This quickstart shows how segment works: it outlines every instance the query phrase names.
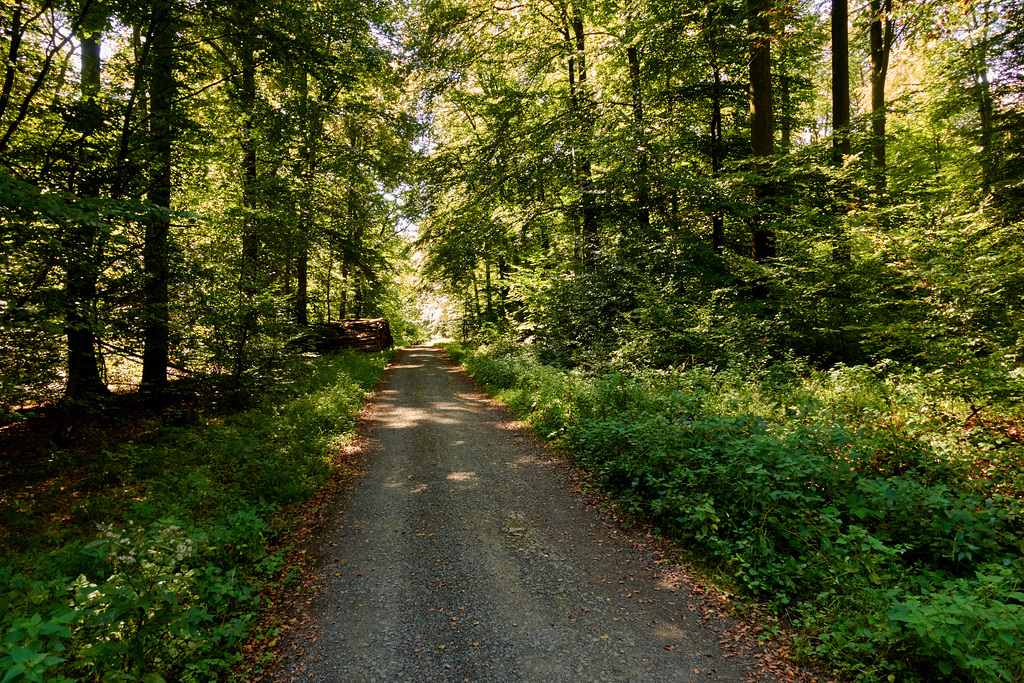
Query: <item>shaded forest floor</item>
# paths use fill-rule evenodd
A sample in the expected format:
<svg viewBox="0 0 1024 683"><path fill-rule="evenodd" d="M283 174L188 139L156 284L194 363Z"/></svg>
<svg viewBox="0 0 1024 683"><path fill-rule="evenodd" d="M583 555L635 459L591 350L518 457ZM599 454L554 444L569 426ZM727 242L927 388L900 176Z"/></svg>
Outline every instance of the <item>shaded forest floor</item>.
<svg viewBox="0 0 1024 683"><path fill-rule="evenodd" d="M269 599L259 587L286 579L286 548L281 544L289 506L311 496L345 469L334 457L353 430L362 402L382 375L392 353L341 353L317 358L296 358L261 390L251 389L243 406L210 389L191 392L179 385L155 406L134 395L115 395L71 416L56 406L40 406L20 420L0 425L0 630L0 679L19 680L105 679L116 674L130 680L218 680L240 659L239 646L252 635L250 625Z"/></svg>
<svg viewBox="0 0 1024 683"><path fill-rule="evenodd" d="M120 444L140 442L153 437L165 426L183 427L198 420L200 415L210 411L216 403L212 398L181 387L167 392L160 397L159 404L135 393L114 393L89 407L68 409L56 403L18 410L21 419L0 421L0 544L17 551L34 542L43 531L48 538L91 533L95 524L118 512L142 492L137 482L125 482L107 455Z"/></svg>

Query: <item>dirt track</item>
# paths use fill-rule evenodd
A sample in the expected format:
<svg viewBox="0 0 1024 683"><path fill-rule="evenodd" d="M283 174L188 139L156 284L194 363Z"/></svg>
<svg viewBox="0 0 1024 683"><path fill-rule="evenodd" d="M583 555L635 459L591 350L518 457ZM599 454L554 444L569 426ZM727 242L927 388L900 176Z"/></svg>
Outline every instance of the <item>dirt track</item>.
<svg viewBox="0 0 1024 683"><path fill-rule="evenodd" d="M652 554L569 490L556 459L508 423L508 413L492 406L436 348L416 347L401 354L375 402L364 479L323 533L319 551L317 589L293 647L273 672L276 679L333 682L431 680L456 681L721 681L776 680L755 675L760 663L744 649L730 650L719 645L724 640L740 642L735 625L717 618L707 622L699 594L669 567L655 563Z"/></svg>

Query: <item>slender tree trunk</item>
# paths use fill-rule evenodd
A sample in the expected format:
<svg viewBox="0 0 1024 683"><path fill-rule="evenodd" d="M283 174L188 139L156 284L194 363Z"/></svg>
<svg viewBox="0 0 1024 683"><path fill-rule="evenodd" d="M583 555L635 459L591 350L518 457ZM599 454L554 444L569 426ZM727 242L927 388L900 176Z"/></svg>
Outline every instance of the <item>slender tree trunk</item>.
<svg viewBox="0 0 1024 683"><path fill-rule="evenodd" d="M887 184L886 159L886 81L893 37L891 22L892 0L870 0L870 9L872 16L870 31L871 63L872 125L872 162L876 175L875 185L878 192L883 192Z"/></svg>
<svg viewBox="0 0 1024 683"><path fill-rule="evenodd" d="M781 113L779 117L780 131L780 147L783 154L788 153L792 148L792 126L794 118L792 100L792 78L790 71L788 43L783 42L780 50L778 79L780 92L780 107Z"/></svg>
<svg viewBox="0 0 1024 683"><path fill-rule="evenodd" d="M353 294L353 299L354 316L356 319L360 319L364 317L364 310L365 296L364 285L362 277L357 276Z"/></svg>
<svg viewBox="0 0 1024 683"><path fill-rule="evenodd" d="M331 272L334 268L334 259L330 258L327 262L327 282L323 285L327 295L327 322L331 323ZM346 309L347 302L345 298L345 266L342 264L341 293L342 299L340 309L341 319L345 319L349 313Z"/></svg>
<svg viewBox="0 0 1024 683"><path fill-rule="evenodd" d="M24 0L17 0L11 18L10 40L6 62L3 83L0 89L0 120L4 119L10 100L17 71L17 65L19 61L20 47L23 37L23 31L22 20L24 8Z"/></svg>
<svg viewBox="0 0 1024 683"><path fill-rule="evenodd" d="M722 126L721 75L716 62L714 70L715 90L713 104L711 127L712 133L712 170L714 177L718 177L722 169L722 149L723 145ZM724 221L724 211L717 207L712 214L712 245L715 252L721 254L724 249L725 238Z"/></svg>
<svg viewBox="0 0 1024 683"><path fill-rule="evenodd" d="M248 364L247 353L248 339L256 333L257 315L255 299L259 290L259 272L260 242L255 214L257 203L257 186L258 176L256 130L256 112L257 94L255 78L255 56L253 44L254 36L246 34L240 37L237 56L239 73L235 80L236 94L241 117L241 139L240 180L243 215L240 271L239 275L240 323L235 361L234 382L239 391L242 374ZM236 17L236 21L243 22L244 18Z"/></svg>
<svg viewBox="0 0 1024 683"><path fill-rule="evenodd" d="M596 208L590 152L589 148L592 140L594 110L592 96L589 90L586 51L586 38L581 11L576 5L570 8L563 8L563 37L573 50L568 61L568 72L571 110L573 126L571 143L574 167L578 180L581 197L578 213L581 240L577 248L577 259L585 263L597 248Z"/></svg>
<svg viewBox="0 0 1024 683"><path fill-rule="evenodd" d="M508 318L508 307L509 309L508 297L510 289L508 283L508 264L503 254L498 254L497 272L499 283L498 291L499 299L499 306L498 315L500 319L504 320Z"/></svg>
<svg viewBox="0 0 1024 683"><path fill-rule="evenodd" d="M771 7L771 0L750 0L750 16L748 28L752 38L750 72L751 149L758 172L768 170L765 164L756 160L771 157L774 153L774 122L771 71L770 24L768 13ZM773 195L772 183L762 182L754 190L758 203L758 215L753 218L752 257L754 261L760 262L776 256L776 237L767 220L768 203Z"/></svg>
<svg viewBox="0 0 1024 683"><path fill-rule="evenodd" d="M850 92L848 18L848 0L833 0L831 14L832 85L833 149L833 161L837 166L842 165L844 157L849 155L851 150L849 133L850 121Z"/></svg>
<svg viewBox="0 0 1024 683"><path fill-rule="evenodd" d="M471 274L472 276L473 294L475 314L475 322L478 323L482 316L480 297L479 293L475 264Z"/></svg>
<svg viewBox="0 0 1024 683"><path fill-rule="evenodd" d="M81 39L80 43L81 55L81 82L83 99L92 100L99 96L101 87L101 41L98 33L94 33Z"/></svg>
<svg viewBox="0 0 1024 683"><path fill-rule="evenodd" d="M172 182L172 142L171 109L176 90L173 66L175 28L173 24L170 3L162 0L154 4L152 16L152 72L150 88L150 179L148 197L151 202L166 209L170 209ZM143 248L144 274L143 332L144 344L141 390L156 391L166 387L169 356L169 246L170 216L154 216L147 221Z"/></svg>
<svg viewBox="0 0 1024 683"><path fill-rule="evenodd" d="M650 229L649 153L647 147L646 124L644 113L643 98L639 56L637 48L632 46L627 49L627 59L629 68L636 151L636 191L637 205L636 209L637 221L641 231L645 235L649 235Z"/></svg>
<svg viewBox="0 0 1024 683"><path fill-rule="evenodd" d="M240 56L241 66L239 95L242 112L242 141L241 176L243 208L245 212L242 240L242 277L243 289L251 294L255 294L260 245L258 232L253 214L256 204L256 187L258 178L257 159L257 147L255 137L256 93L254 56L252 47L245 37Z"/></svg>
<svg viewBox="0 0 1024 683"><path fill-rule="evenodd" d="M987 196L991 191L996 167L995 152L993 145L993 119L995 107L988 75L990 28L992 24L992 3L987 0L973 8L975 31L979 36L976 43L971 48L971 61L974 83L973 92L977 105L979 121L981 152L979 158L982 174L982 191ZM981 17L977 16L980 9Z"/></svg>
<svg viewBox="0 0 1024 683"><path fill-rule="evenodd" d="M711 161L713 177L718 179L723 167L723 148L722 103L723 87L721 70L718 58L718 17L716 13L709 16L710 25L706 28L709 38L709 49L711 60L713 80L712 107L712 112L710 124L711 146ZM716 208L711 214L712 226L712 246L715 252L721 254L724 249L725 236L724 229L724 211Z"/></svg>
<svg viewBox="0 0 1024 683"><path fill-rule="evenodd" d="M107 394L107 386L101 375L102 360L97 352L94 309L96 301L101 247L98 232L94 227L83 223L70 228L66 250L65 296L66 300L65 332L68 352L65 399L72 400ZM98 32L82 36L80 93L86 106L98 108L96 98L100 93L100 37ZM84 180L78 190L92 189L92 183ZM80 142L80 152L85 149L87 135Z"/></svg>
<svg viewBox="0 0 1024 683"><path fill-rule="evenodd" d="M491 322L496 322L496 318L494 313L491 278L491 266L489 258L486 258L484 262L485 270L485 293L487 320Z"/></svg>
<svg viewBox="0 0 1024 683"><path fill-rule="evenodd" d="M345 320L349 319L348 290L349 286L348 269L347 263L343 263L342 267L341 288L340 295L341 301L339 307L339 311L340 319Z"/></svg>
<svg viewBox="0 0 1024 683"><path fill-rule="evenodd" d="M312 216L313 182L316 160L316 148L318 141L318 127L312 119L311 104L309 96L308 74L304 69L300 76L300 95L305 116L306 137L299 163L300 167L299 177L302 179L301 202L299 209L297 254L296 259L296 291L293 299L295 324L303 327L308 326L308 281L309 235Z"/></svg>
<svg viewBox="0 0 1024 683"><path fill-rule="evenodd" d="M987 64L983 64L977 75L978 81L978 104L979 120L981 131L981 146L982 184L983 194L987 196L991 193L993 179L995 175L995 162L993 144L993 124L994 104L987 72Z"/></svg>

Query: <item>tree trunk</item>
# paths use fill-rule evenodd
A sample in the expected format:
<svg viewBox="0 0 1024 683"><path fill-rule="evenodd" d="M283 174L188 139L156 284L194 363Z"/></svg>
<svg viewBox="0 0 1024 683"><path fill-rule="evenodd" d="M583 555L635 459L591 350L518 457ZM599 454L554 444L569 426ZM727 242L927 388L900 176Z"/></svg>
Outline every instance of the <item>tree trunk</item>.
<svg viewBox="0 0 1024 683"><path fill-rule="evenodd" d="M779 118L780 136L780 147L783 154L789 153L792 148L792 125L794 120L792 98L792 77L789 69L790 65L788 43L784 41L780 47L778 80L780 92L780 114Z"/></svg>
<svg viewBox="0 0 1024 683"><path fill-rule="evenodd" d="M101 84L101 41L98 33L92 33L87 36L83 36L80 42L81 56L81 87L83 99L92 100L100 94Z"/></svg>
<svg viewBox="0 0 1024 683"><path fill-rule="evenodd" d="M482 316L480 298L476 274L476 268L475 264L473 269L471 272L472 278L474 307L475 311L475 322L478 323Z"/></svg>
<svg viewBox="0 0 1024 683"><path fill-rule="evenodd" d="M24 9L24 0L18 0L11 16L10 40L6 60L4 79L0 92L0 120L4 120L13 89L20 53L20 48L23 37L22 17Z"/></svg>
<svg viewBox="0 0 1024 683"><path fill-rule="evenodd" d="M718 178L723 166L723 146L722 105L723 86L721 70L718 58L718 38L717 13L713 15L709 15L710 24L706 27L709 37L709 48L713 78L712 111L710 124L711 146L711 162L713 178ZM721 254L724 249L725 236L724 229L724 211L717 207L711 214L712 226L712 246L715 252Z"/></svg>
<svg viewBox="0 0 1024 683"><path fill-rule="evenodd" d="M258 174L256 132L256 106L257 94L255 78L255 57L253 45L254 37L246 34L241 36L237 54L239 72L235 84L241 118L241 170L240 179L243 215L241 257L239 277L240 315L234 374L236 390L240 389L241 376L248 363L246 355L248 340L256 331L257 315L255 298L259 290L258 278L259 274L260 242L255 216ZM245 21L236 17L236 21Z"/></svg>
<svg viewBox="0 0 1024 683"><path fill-rule="evenodd" d="M872 162L876 175L875 185L878 192L883 192L887 184L886 161L886 112L885 89L893 36L891 21L892 0L870 0L870 8L872 19L870 30L871 63L872 125Z"/></svg>
<svg viewBox="0 0 1024 683"><path fill-rule="evenodd" d="M637 48L632 46L627 49L627 59L629 68L633 116L635 131L634 136L636 148L636 195L637 203L636 210L637 222L642 233L646 236L650 231L649 153L647 147L640 66Z"/></svg>
<svg viewBox="0 0 1024 683"><path fill-rule="evenodd" d="M243 42L240 58L241 66L239 95L242 112L242 133L241 184L244 219L242 241L242 272L241 277L243 290L251 294L256 292L256 281L259 256L259 237L253 214L256 204L256 187L258 178L257 157L257 149L255 137L256 93L254 56L252 46Z"/></svg>
<svg viewBox="0 0 1024 683"><path fill-rule="evenodd" d="M172 141L171 111L176 91L176 84L173 71L173 58L175 31L169 1L155 2L152 13L152 72L150 90L150 181L147 198L154 204L169 210L171 202ZM169 356L169 242L170 216L154 216L147 220L143 247L144 277L143 329L144 345L141 391L156 391L166 387Z"/></svg>
<svg viewBox="0 0 1024 683"><path fill-rule="evenodd" d="M340 319L345 320L349 318L348 291L348 268L347 263L342 263L341 284L340 296L341 300L339 307L339 311Z"/></svg>
<svg viewBox="0 0 1024 683"><path fill-rule="evenodd" d="M752 37L750 71L750 89L751 148L755 163L755 170L763 173L768 166L756 160L771 157L774 153L774 123L771 75L770 23L768 13L771 7L771 0L750 0L750 14L748 30ZM752 218L752 257L754 261L761 262L776 255L776 237L767 220L767 205L774 193L770 182L763 182L753 189L758 206L757 215Z"/></svg>
<svg viewBox="0 0 1024 683"><path fill-rule="evenodd" d="M498 291L499 299L498 315L500 319L504 320L508 318L509 314L509 303L508 298L510 290L508 282L509 270L507 261L503 254L498 254L497 272L499 283Z"/></svg>
<svg viewBox="0 0 1024 683"><path fill-rule="evenodd" d="M67 260L65 276L65 332L67 343L67 378L65 386L65 399L74 400L106 394L108 389L101 375L101 359L98 354L93 311L96 302L99 258L99 237L95 228L84 223L70 228L65 248ZM80 90L83 102L98 108L95 99L100 93L100 33L82 35L81 73ZM80 147L84 147L86 140L84 136Z"/></svg>
<svg viewBox="0 0 1024 683"><path fill-rule="evenodd" d="M971 63L974 81L973 94L976 100L979 120L981 152L979 158L982 174L982 189L985 196L990 195L996 166L993 145L993 117L995 107L988 75L990 28L992 24L992 3L987 1L973 8L973 16L975 32L980 32L980 36L972 47ZM976 15L980 8L982 14L980 18Z"/></svg>
<svg viewBox="0 0 1024 683"><path fill-rule="evenodd" d="M494 313L491 278L491 266L489 258L485 258L484 264L485 268L485 295L487 319L490 322L496 322L496 318Z"/></svg>
<svg viewBox="0 0 1024 683"><path fill-rule="evenodd" d="M848 34L848 0L833 0L831 14L832 86L833 146L833 162L838 166L842 165L844 157L849 155L851 150L849 133L850 119L849 39Z"/></svg>
<svg viewBox="0 0 1024 683"><path fill-rule="evenodd" d="M333 257L328 260L328 264L325 283L325 300L326 314L325 316L327 324L331 322L331 284L333 265ZM342 279L342 295L343 299L340 307L341 311L341 319L344 320L347 315L347 301L345 298L345 272L343 264Z"/></svg>
<svg viewBox="0 0 1024 683"><path fill-rule="evenodd" d="M596 203L590 154L590 146L593 135L594 102L589 88L586 52L586 38L580 9L574 5L571 16L562 15L567 24L564 35L574 48L568 64L570 92L570 102L574 123L573 155L581 194L580 207L581 248L579 254L580 260L587 261L597 247Z"/></svg>
<svg viewBox="0 0 1024 683"><path fill-rule="evenodd" d="M317 127L311 118L308 79L308 73L303 69L299 83L306 128L306 137L299 162L299 176L303 183L298 221L298 239L296 261L296 290L293 300L295 324L303 327L308 326L308 281L309 235L312 216L313 182L316 161Z"/></svg>

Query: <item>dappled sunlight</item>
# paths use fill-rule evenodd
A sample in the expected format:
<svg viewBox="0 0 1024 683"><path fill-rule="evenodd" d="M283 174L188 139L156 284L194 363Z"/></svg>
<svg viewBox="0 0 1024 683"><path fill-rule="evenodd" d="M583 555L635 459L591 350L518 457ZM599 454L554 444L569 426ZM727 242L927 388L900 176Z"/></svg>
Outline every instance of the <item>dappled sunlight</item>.
<svg viewBox="0 0 1024 683"><path fill-rule="evenodd" d="M515 458L507 463L508 467L514 469L524 466L534 466L542 463L543 462L540 458L530 455Z"/></svg>
<svg viewBox="0 0 1024 683"><path fill-rule="evenodd" d="M427 411L421 409L407 408L392 418L389 424L389 428L402 429L413 428L424 422L437 420L430 417Z"/></svg>
<svg viewBox="0 0 1024 683"><path fill-rule="evenodd" d="M656 624L654 630L660 640L676 643L689 640L690 636L688 631L680 626L670 623L661 622Z"/></svg>
<svg viewBox="0 0 1024 683"><path fill-rule="evenodd" d="M429 404L428 408L420 408L398 407L388 416L388 427L392 429L412 429L420 427L426 424L441 425L457 425L465 423L467 418L476 414L473 409L454 402L444 401L438 401ZM389 390L380 391L379 398L380 403L387 404L398 401L401 395L401 391ZM465 444L463 440L454 445Z"/></svg>
<svg viewBox="0 0 1024 683"><path fill-rule="evenodd" d="M453 472L446 476L448 480L461 482L475 480L479 479L479 475L475 472Z"/></svg>

